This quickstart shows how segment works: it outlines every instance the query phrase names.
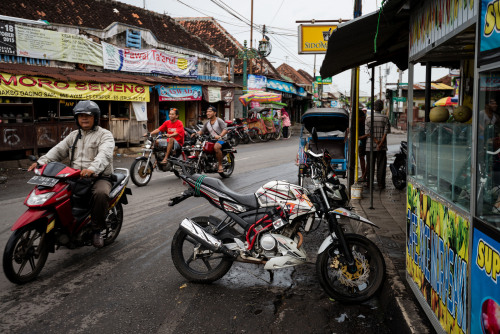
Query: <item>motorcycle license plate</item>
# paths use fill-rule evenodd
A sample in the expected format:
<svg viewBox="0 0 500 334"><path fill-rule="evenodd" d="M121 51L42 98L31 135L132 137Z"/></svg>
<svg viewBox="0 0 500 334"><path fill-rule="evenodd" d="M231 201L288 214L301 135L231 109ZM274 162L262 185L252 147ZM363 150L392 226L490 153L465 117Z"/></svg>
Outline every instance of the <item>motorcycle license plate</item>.
<svg viewBox="0 0 500 334"><path fill-rule="evenodd" d="M30 184L39 185L50 187L54 187L53 186L58 183L59 180L58 179L41 176L34 176L26 183Z"/></svg>

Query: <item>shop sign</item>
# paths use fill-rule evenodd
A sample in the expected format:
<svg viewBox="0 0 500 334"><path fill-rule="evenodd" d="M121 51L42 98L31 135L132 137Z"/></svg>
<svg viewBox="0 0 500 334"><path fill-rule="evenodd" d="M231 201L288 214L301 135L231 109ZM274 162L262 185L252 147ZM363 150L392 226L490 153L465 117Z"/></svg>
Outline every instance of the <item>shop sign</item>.
<svg viewBox="0 0 500 334"><path fill-rule="evenodd" d="M296 88L295 88L294 84L276 80L271 79L267 79L267 88L287 93L290 93L297 94Z"/></svg>
<svg viewBox="0 0 500 334"><path fill-rule="evenodd" d="M103 66L102 46L99 44L87 39L82 36L55 31L16 25L15 30L16 34L17 54L19 56L49 60L55 60L68 62L95 65L96 66Z"/></svg>
<svg viewBox="0 0 500 334"><path fill-rule="evenodd" d="M62 81L54 79L23 75L15 75L4 73L0 73L0 96L6 96L36 98L91 100L126 101L134 101L149 102L149 87L133 83L94 83L78 81Z"/></svg>
<svg viewBox="0 0 500 334"><path fill-rule="evenodd" d="M480 23L480 46L479 61L481 65L500 60L500 1L485 0L481 0Z"/></svg>
<svg viewBox="0 0 500 334"><path fill-rule="evenodd" d="M306 90L302 87L298 87L297 91L297 95L301 96L302 97L306 97L307 95L307 94Z"/></svg>
<svg viewBox="0 0 500 334"><path fill-rule="evenodd" d="M219 87L207 87L207 94L208 92L207 100L208 102L213 103L220 101L221 101L221 88Z"/></svg>
<svg viewBox="0 0 500 334"><path fill-rule="evenodd" d="M470 222L465 218L410 183L407 188L407 235L406 256L407 272L420 291L421 298L425 299L444 330L455 333L468 333L467 310L468 258Z"/></svg>
<svg viewBox="0 0 500 334"><path fill-rule="evenodd" d="M434 43L455 35L458 29L465 25L472 25L477 13L477 8L473 0L454 1L448 0L425 0L419 9L413 10L410 16L409 47L409 56L410 58L423 51Z"/></svg>
<svg viewBox="0 0 500 334"><path fill-rule="evenodd" d="M260 90L264 91L266 87L267 83L267 77L258 75L249 74L247 82L248 90Z"/></svg>
<svg viewBox="0 0 500 334"><path fill-rule="evenodd" d="M234 89L232 88L222 88L221 91L222 99L226 104L230 104L233 101L234 97Z"/></svg>
<svg viewBox="0 0 500 334"><path fill-rule="evenodd" d="M319 84L332 84L332 77L322 79L321 76L316 76L315 78L315 82L317 82Z"/></svg>
<svg viewBox="0 0 500 334"><path fill-rule="evenodd" d="M471 266L471 333L498 333L498 327L500 323L500 290L497 285L500 279L500 243L476 228L475 227L474 232Z"/></svg>
<svg viewBox="0 0 500 334"><path fill-rule="evenodd" d="M299 41L298 54L325 54L328 46L328 41L330 36L333 31L337 29L337 25L322 25L313 24L309 25L299 25L298 30L299 37Z"/></svg>
<svg viewBox="0 0 500 334"><path fill-rule="evenodd" d="M480 79L480 90L483 91L500 91L500 76L496 76L493 75L489 76L481 76Z"/></svg>
<svg viewBox="0 0 500 334"><path fill-rule="evenodd" d="M15 25L9 22L5 21L0 21L0 54L16 55L16 48L15 29Z"/></svg>
<svg viewBox="0 0 500 334"><path fill-rule="evenodd" d="M159 102L166 101L197 101L201 100L202 96L202 87L197 85L173 85L165 86L161 85L157 86L159 94Z"/></svg>
<svg viewBox="0 0 500 334"><path fill-rule="evenodd" d="M105 69L120 71L143 73L156 73L174 76L196 78L198 74L197 65L198 61L197 57L182 57L171 54L155 49L140 50L120 48L102 41L103 51L103 60Z"/></svg>

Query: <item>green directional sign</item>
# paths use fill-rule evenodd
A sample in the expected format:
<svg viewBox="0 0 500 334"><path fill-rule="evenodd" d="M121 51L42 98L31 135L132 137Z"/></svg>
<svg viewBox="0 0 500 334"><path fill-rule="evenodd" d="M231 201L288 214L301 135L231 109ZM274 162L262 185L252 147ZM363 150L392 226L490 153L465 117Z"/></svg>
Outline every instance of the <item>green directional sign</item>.
<svg viewBox="0 0 500 334"><path fill-rule="evenodd" d="M393 97L393 101L398 102L406 102L407 98L405 97Z"/></svg>
<svg viewBox="0 0 500 334"><path fill-rule="evenodd" d="M332 83L332 79L331 77L327 78L321 79L321 76L316 76L315 81L319 84L330 84Z"/></svg>

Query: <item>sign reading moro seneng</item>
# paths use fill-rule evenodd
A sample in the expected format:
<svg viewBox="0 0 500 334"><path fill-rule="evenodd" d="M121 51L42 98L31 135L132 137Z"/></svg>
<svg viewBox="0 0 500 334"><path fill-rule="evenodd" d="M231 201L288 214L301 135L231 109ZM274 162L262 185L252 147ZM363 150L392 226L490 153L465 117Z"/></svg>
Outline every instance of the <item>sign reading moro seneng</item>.
<svg viewBox="0 0 500 334"><path fill-rule="evenodd" d="M325 54L328 46L328 40L330 35L333 31L337 29L337 25L322 25L315 24L311 25L299 25L298 29L299 39L299 43L298 54Z"/></svg>

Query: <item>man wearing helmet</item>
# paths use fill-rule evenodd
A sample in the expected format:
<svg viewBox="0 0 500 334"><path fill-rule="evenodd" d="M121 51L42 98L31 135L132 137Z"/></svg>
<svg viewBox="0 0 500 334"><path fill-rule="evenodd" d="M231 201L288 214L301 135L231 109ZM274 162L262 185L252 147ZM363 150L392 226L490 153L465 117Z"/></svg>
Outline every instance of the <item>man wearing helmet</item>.
<svg viewBox="0 0 500 334"><path fill-rule="evenodd" d="M91 211L93 235L93 245L98 248L103 247L104 243L100 232L105 226L105 222L111 185L109 178L113 171L113 154L115 143L113 136L111 132L99 126L100 110L98 106L95 102L88 100L78 102L73 110L78 129L73 131L59 143L51 149L35 163L30 166L28 171L33 170L37 164L43 165L55 161L61 161L70 158L70 167L81 170L80 174L82 178L88 178L94 176L99 176L92 188L91 205Z"/></svg>

